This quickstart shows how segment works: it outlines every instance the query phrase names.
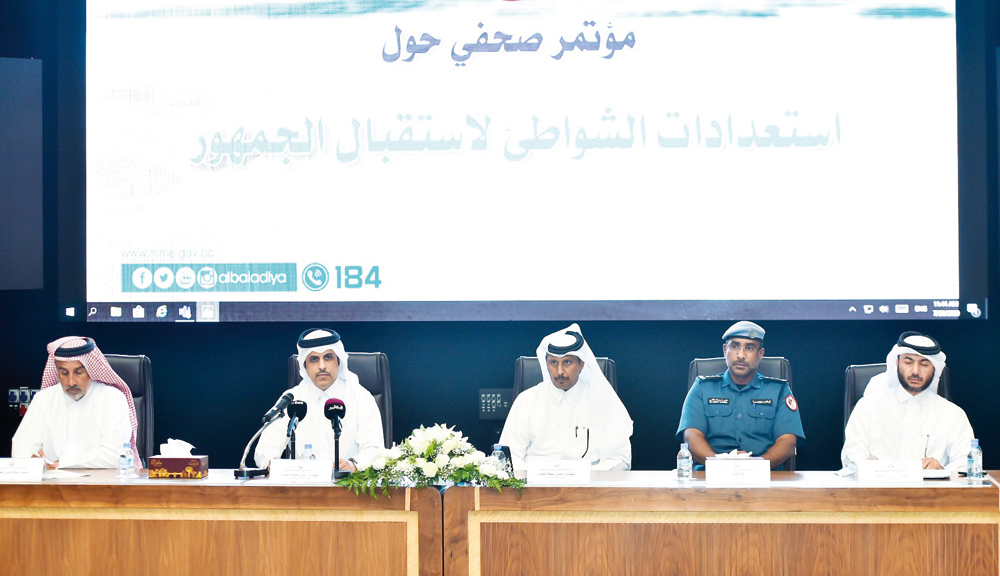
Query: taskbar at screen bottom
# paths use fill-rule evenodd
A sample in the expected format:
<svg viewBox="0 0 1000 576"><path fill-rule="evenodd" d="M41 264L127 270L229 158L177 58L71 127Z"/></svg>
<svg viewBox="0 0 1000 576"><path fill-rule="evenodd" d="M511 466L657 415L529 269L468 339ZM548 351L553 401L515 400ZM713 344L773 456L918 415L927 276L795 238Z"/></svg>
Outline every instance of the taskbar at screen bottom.
<svg viewBox="0 0 1000 576"><path fill-rule="evenodd" d="M985 298L979 301L967 301L955 299L927 300L891 300L786 301L774 300L739 301L493 301L471 302L229 302L207 301L173 302L91 302L84 305L65 304L61 306L60 318L69 321L108 322L255 322L358 321L450 321L627 320L728 320L739 318L762 320L946 320L987 318L987 302Z"/></svg>

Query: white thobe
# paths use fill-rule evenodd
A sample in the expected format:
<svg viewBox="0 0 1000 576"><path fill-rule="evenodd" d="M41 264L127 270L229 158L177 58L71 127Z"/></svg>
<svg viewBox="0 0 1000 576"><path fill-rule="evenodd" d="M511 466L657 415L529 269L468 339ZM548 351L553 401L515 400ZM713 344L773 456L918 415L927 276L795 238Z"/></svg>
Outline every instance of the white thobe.
<svg viewBox="0 0 1000 576"><path fill-rule="evenodd" d="M78 401L65 394L60 385L50 386L39 391L33 399L25 416L12 439L12 456L18 458L30 457L42 449L49 460L58 461L60 468L116 468L123 445L130 442L132 433L128 404L125 395L116 388L94 381L85 395Z"/></svg>
<svg viewBox="0 0 1000 576"><path fill-rule="evenodd" d="M337 379L325 392L308 380L303 381L290 390L295 399L307 403L306 415L295 430L296 444L296 459L300 456L306 444L310 444L317 459L334 460L335 442L331 421L324 416L325 402L332 397L342 400L345 405L345 415L342 421L339 454L341 459L354 458L372 460L377 450L385 445L381 416L377 405L371 393L359 384ZM290 420L284 415L269 426L262 434L253 458L258 466L266 466L271 459L280 457L287 443L287 427Z"/></svg>
<svg viewBox="0 0 1000 576"><path fill-rule="evenodd" d="M590 383L581 380L566 392L544 382L527 389L517 396L507 417L499 443L510 447L514 470L524 470L533 459L585 459L591 462L594 470L629 470L631 462L631 449L630 438L634 426L625 407L617 397L595 398Z"/></svg>
<svg viewBox="0 0 1000 576"><path fill-rule="evenodd" d="M926 456L935 458L944 468L953 471L965 470L974 433L966 413L956 405L929 390L913 396L900 386L896 386L891 390L880 391L876 394L868 393L860 399L852 412L845 430L845 442L842 452L842 462L845 468L856 468L857 462L873 457L880 459L921 459Z"/></svg>

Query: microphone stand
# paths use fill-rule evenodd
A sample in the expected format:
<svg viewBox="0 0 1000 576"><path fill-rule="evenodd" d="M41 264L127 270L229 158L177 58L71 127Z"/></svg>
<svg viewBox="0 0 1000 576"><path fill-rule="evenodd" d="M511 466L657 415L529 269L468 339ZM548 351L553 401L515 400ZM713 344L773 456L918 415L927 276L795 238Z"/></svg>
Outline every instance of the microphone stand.
<svg viewBox="0 0 1000 576"><path fill-rule="evenodd" d="M260 436L264 430L274 422L276 418L266 422L255 434L251 439L246 446L241 459L239 468L233 472L236 479L252 479L261 476L267 476L269 473L267 467L261 468L246 468L246 461L251 446Z"/></svg>
<svg viewBox="0 0 1000 576"><path fill-rule="evenodd" d="M342 425L340 417L338 416L332 420L332 424L335 437L335 457L334 461L335 467L333 479L338 480L347 477L350 473L350 471L340 469L339 464L340 460L339 455L339 445L342 429Z"/></svg>
<svg viewBox="0 0 1000 576"><path fill-rule="evenodd" d="M288 441L286 445L289 449L288 455L288 459L295 459L296 457L295 430L299 422L298 416L294 416L291 420L289 424L287 433Z"/></svg>

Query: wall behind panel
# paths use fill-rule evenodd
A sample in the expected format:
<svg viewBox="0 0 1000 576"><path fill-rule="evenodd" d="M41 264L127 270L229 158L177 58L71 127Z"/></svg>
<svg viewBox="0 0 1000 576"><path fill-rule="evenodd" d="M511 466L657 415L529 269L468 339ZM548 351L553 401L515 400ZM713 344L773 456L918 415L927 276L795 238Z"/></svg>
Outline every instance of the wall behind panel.
<svg viewBox="0 0 1000 576"><path fill-rule="evenodd" d="M0 58L0 290L40 289L43 285L43 237L42 214L43 178L42 151L42 60Z"/></svg>

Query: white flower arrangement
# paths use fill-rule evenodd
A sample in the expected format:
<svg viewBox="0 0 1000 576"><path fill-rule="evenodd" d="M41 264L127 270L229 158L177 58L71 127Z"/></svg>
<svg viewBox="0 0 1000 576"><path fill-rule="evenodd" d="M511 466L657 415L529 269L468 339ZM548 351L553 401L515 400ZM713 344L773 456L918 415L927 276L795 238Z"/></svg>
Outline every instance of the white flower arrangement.
<svg viewBox="0 0 1000 576"><path fill-rule="evenodd" d="M459 432L442 424L438 424L429 428L419 427L401 444L388 449L380 449L370 461L358 460L357 471L336 483L354 490L357 494L365 493L375 497L379 487L387 496L389 486L422 487L435 485L468 484L493 488L499 491L504 487L523 489L525 482L512 476L497 458L480 452Z"/></svg>

